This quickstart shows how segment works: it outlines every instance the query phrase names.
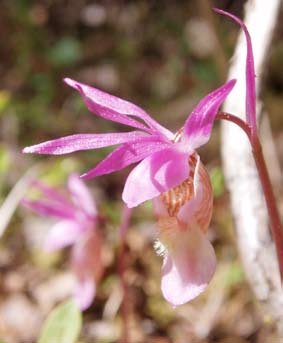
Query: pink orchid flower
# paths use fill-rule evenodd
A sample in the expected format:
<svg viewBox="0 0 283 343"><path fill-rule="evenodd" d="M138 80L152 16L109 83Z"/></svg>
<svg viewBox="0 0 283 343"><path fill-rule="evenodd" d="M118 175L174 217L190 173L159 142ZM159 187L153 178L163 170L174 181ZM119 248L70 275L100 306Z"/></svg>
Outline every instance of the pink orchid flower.
<svg viewBox="0 0 283 343"><path fill-rule="evenodd" d="M44 199L32 200L24 199L23 205L42 215L50 216L60 220L50 229L45 245L46 251L52 251L63 248L67 246L72 246L71 261L71 266L76 276L76 283L74 291L74 298L82 310L88 308L93 300L96 290L96 281L100 279L103 271L103 266L101 257L102 239L97 227L97 211L96 206L88 190L77 174L73 174L69 177L68 184L68 190L70 194L70 199L53 189L38 181L33 181L33 186L41 192L45 197Z"/></svg>
<svg viewBox="0 0 283 343"><path fill-rule="evenodd" d="M99 90L70 79L65 79L66 83L80 92L89 110L104 118L138 129L130 132L98 134L76 134L45 142L23 149L23 153L29 153L59 155L81 150L87 150L100 148L113 145L120 145L93 169L81 176L85 179L111 173L124 168L136 162L140 162L130 173L126 181L122 198L129 207L134 207L163 193L180 184L188 177L190 168L188 162L189 157L194 153L195 149L206 143L210 137L214 120L220 106L232 89L236 81L231 80L202 99L185 122L183 129L175 135L155 121L143 110L134 104Z"/></svg>
<svg viewBox="0 0 283 343"><path fill-rule="evenodd" d="M220 106L235 85L236 80L231 80L202 99L185 122L184 127L175 134L171 132L152 119L144 110L131 103L70 79L65 79L66 83L80 92L89 110L104 118L135 128L135 131L123 133L91 134L77 134L42 143L24 149L24 153L52 154L56 155L69 153L80 150L96 149L112 145L120 145L92 170L81 177L88 178L114 172L134 163L140 162L130 173L126 181L123 193L123 199L129 208L134 207L150 199L154 199L155 210L158 220L160 239L157 249L164 257L161 286L164 297L174 306L182 304L196 297L205 289L215 270L216 260L213 248L205 235L211 218L212 206L212 192L209 177L202 164L195 150L209 140L215 117Z"/></svg>

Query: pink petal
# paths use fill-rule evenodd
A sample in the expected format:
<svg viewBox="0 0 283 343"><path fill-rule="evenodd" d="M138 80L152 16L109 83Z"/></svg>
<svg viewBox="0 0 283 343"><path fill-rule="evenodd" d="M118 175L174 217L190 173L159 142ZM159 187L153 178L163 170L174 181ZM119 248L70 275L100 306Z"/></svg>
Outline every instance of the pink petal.
<svg viewBox="0 0 283 343"><path fill-rule="evenodd" d="M156 152L147 157L134 168L129 175L126 181L122 197L125 203L130 207L134 207L145 201L153 198L173 187L174 187L183 182L189 176L188 154L177 150L173 147L165 149Z"/></svg>
<svg viewBox="0 0 283 343"><path fill-rule="evenodd" d="M104 270L104 266L102 258L102 239L100 234L98 230L91 230L84 235L74 246L72 252L72 262L71 260L72 268L78 281L77 286L74 292L75 297L78 301L82 309L86 309L91 303L95 295L96 286L96 282L100 279Z"/></svg>
<svg viewBox="0 0 283 343"><path fill-rule="evenodd" d="M256 96L255 79L256 75L255 74L254 61L252 45L251 38L246 26L239 18L229 13L222 10L216 9L212 9L217 13L227 16L231 18L239 24L244 32L246 40L247 47L246 66L246 116L247 122L254 132L256 131Z"/></svg>
<svg viewBox="0 0 283 343"><path fill-rule="evenodd" d="M68 78L63 80L70 86L74 88L80 92L84 99L90 111L95 113L103 118L141 129L146 131L151 132L146 126L139 122L127 116L135 116L145 121L149 126L162 134L166 137L170 139L174 136L170 131L163 127L151 118L144 110L132 103L122 99L109 94L97 89L75 81Z"/></svg>
<svg viewBox="0 0 283 343"><path fill-rule="evenodd" d="M95 281L92 275L87 275L83 278L79 279L77 279L75 287L73 292L73 296L78 305L82 311L86 310L91 304L95 296L96 290L96 286Z"/></svg>
<svg viewBox="0 0 283 343"><path fill-rule="evenodd" d="M72 197L73 201L77 208L79 208L89 216L93 218L97 215L97 211L96 206L94 200L86 186L82 181L79 176L79 175L74 173L69 176L68 183L68 187Z"/></svg>
<svg viewBox="0 0 283 343"><path fill-rule="evenodd" d="M49 186L38 180L32 180L31 185L37 189L44 195L46 196L46 198L58 203L58 204L62 205L61 206L65 204L68 209L71 205L71 204L67 198L61 194L55 189Z"/></svg>
<svg viewBox="0 0 283 343"><path fill-rule="evenodd" d="M45 249L48 251L52 251L63 248L74 243L82 234L83 232L82 228L75 222L70 220L62 220L55 224L50 230L45 243Z"/></svg>
<svg viewBox="0 0 283 343"><path fill-rule="evenodd" d="M61 218L70 219L74 218L74 208L71 206L66 206L62 202L62 204L55 202L50 202L47 200L39 200L33 201L26 199L22 200L22 205L42 215L52 216L57 218Z"/></svg>
<svg viewBox="0 0 283 343"><path fill-rule="evenodd" d="M118 133L96 134L77 134L68 136L53 140L48 141L32 146L24 148L23 151L25 153L31 153L44 154L59 155L64 154L71 153L75 151L84 150L96 149L100 148L132 141L137 139L140 137L148 137L143 132L139 131L132 131L134 132Z"/></svg>
<svg viewBox="0 0 283 343"><path fill-rule="evenodd" d="M146 137L129 144L124 144L116 149L112 152L93 169L86 173L81 176L86 179L102 175L111 173L122 169L126 167L143 159L153 153L161 150L168 146L168 143L161 142L159 138L154 137Z"/></svg>
<svg viewBox="0 0 283 343"><path fill-rule="evenodd" d="M215 90L202 99L192 112L188 118L185 123L182 139L185 144L192 149L195 149L204 144L209 140L211 134L213 123L219 108L234 86L237 80L231 80L225 84L221 87Z"/></svg>
<svg viewBox="0 0 283 343"><path fill-rule="evenodd" d="M168 254L165 256L162 269L162 275L161 288L164 298L174 306L181 305L193 299L205 290L215 271L216 265L216 257L212 246L204 234L196 228L186 231L179 231L179 233L171 237L171 242Z"/></svg>

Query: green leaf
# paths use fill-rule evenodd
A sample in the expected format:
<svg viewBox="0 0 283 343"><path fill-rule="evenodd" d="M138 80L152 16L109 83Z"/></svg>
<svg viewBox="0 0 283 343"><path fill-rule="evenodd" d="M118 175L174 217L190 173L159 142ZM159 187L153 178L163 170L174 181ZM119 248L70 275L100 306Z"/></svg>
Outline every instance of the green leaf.
<svg viewBox="0 0 283 343"><path fill-rule="evenodd" d="M3 174L7 172L10 166L11 158L8 150L5 146L0 144L0 174ZM0 342L1 343L1 340Z"/></svg>
<svg viewBox="0 0 283 343"><path fill-rule="evenodd" d="M73 300L69 300L57 306L49 315L43 326L38 343L73 343L77 340L80 333L82 322L82 316L77 304Z"/></svg>
<svg viewBox="0 0 283 343"><path fill-rule="evenodd" d="M227 287L231 287L237 285L242 282L245 279L244 272L240 264L236 262L232 262L234 263L231 263L226 273L225 274L225 281L224 281Z"/></svg>
<svg viewBox="0 0 283 343"><path fill-rule="evenodd" d="M221 168L220 167L216 167L212 169L210 173L211 182L214 196L216 197L220 197L224 192L225 188L224 181L224 176Z"/></svg>
<svg viewBox="0 0 283 343"><path fill-rule="evenodd" d="M5 90L1 90L0 93L0 112L4 111L9 103L11 97L9 92ZM1 340L0 342L1 343Z"/></svg>

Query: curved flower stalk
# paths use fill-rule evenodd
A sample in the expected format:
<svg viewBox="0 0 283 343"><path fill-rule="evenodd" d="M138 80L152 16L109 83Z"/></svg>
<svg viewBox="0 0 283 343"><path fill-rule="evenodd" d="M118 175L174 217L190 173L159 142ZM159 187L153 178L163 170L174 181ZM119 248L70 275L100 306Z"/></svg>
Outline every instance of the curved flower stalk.
<svg viewBox="0 0 283 343"><path fill-rule="evenodd" d="M281 278L281 282L283 282L283 228L273 191L271 183L262 151L261 145L258 134L256 118L256 98L255 70L252 44L250 35L248 30L244 23L237 17L227 12L218 9L214 9L215 12L229 17L239 25L243 31L245 36L247 49L245 70L246 72L245 78L246 86L246 95L245 99L246 103L246 122L235 116L225 113L220 113L218 116L219 119L225 119L233 122L240 126L247 134L251 144L253 156L255 161L265 198L270 220L270 224L273 237L275 243L279 268Z"/></svg>
<svg viewBox="0 0 283 343"><path fill-rule="evenodd" d="M70 198L65 197L56 190L38 181L33 181L33 187L42 193L44 199L33 200L23 199L23 205L42 215L53 217L60 220L50 229L44 248L48 251L54 251L68 246L72 246L71 255L71 265L76 277L76 283L74 291L74 297L82 310L88 309L95 296L96 290L96 282L101 278L103 271L103 265L101 253L102 245L102 239L97 226L97 211L96 206L88 190L77 174L71 174L68 180L68 189Z"/></svg>

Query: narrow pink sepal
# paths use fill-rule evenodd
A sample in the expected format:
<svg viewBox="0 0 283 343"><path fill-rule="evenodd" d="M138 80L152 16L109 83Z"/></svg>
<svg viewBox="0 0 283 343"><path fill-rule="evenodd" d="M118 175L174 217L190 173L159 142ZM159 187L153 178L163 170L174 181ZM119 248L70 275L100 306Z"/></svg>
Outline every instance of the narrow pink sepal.
<svg viewBox="0 0 283 343"><path fill-rule="evenodd" d="M72 205L68 198L63 195L56 190L56 189L49 186L39 180L32 180L31 182L31 186L36 188L38 190L44 195L45 195L46 199L52 199L52 202L57 202L61 206L65 206L67 210L71 205L72 207Z"/></svg>
<svg viewBox="0 0 283 343"><path fill-rule="evenodd" d="M53 140L48 141L32 146L24 148L23 151L25 153L48 154L54 155L58 155L70 153L81 150L85 150L96 149L119 144L126 142L130 142L144 136L147 137L147 135L140 131L131 131L133 132L117 133L95 134L77 134L68 136Z"/></svg>
<svg viewBox="0 0 283 343"><path fill-rule="evenodd" d="M74 208L68 206L64 206L64 204L60 205L62 204L54 202L47 200L38 200L32 201L27 199L23 199L22 201L22 205L42 215L44 215L51 216L56 218L71 219L73 218L74 210Z"/></svg>
<svg viewBox="0 0 283 343"><path fill-rule="evenodd" d="M227 83L205 96L194 109L191 113L185 123L184 128L182 139L185 145L189 146L193 150L204 144L209 140L211 133L215 117L219 108L234 86L237 81L233 79L227 82Z"/></svg>
<svg viewBox="0 0 283 343"><path fill-rule="evenodd" d="M229 17L239 24L244 32L246 40L247 47L246 64L246 119L249 126L250 126L253 133L256 133L257 129L256 122L256 94L255 79L256 75L255 74L254 61L252 45L251 38L247 28L243 22L237 17L225 11L218 9L214 8L213 10L217 13L224 15Z"/></svg>
<svg viewBox="0 0 283 343"><path fill-rule="evenodd" d="M117 148L113 151L93 169L82 175L82 178L87 179L98 176L111 173L122 169L134 163L138 162L148 156L157 151L159 151L167 147L169 143L165 143L154 137L146 137L136 141L129 144L126 143L121 146Z"/></svg>
<svg viewBox="0 0 283 343"><path fill-rule="evenodd" d="M142 109L138 106L132 103L97 89L68 78L63 79L67 84L80 92L84 99L90 111L95 113L103 118L141 129L150 133L153 131L141 123L128 116L134 116L144 121L151 128L156 132L161 134L170 139L172 138L173 134L154 120Z"/></svg>
<svg viewBox="0 0 283 343"><path fill-rule="evenodd" d="M87 214L90 218L94 218L97 214L97 209L94 200L85 184L83 183L78 174L74 173L69 176L68 183L68 188L71 194L73 202L76 206L77 208L82 210L82 212Z"/></svg>
<svg viewBox="0 0 283 343"><path fill-rule="evenodd" d="M109 120L133 127L138 128L144 130L149 130L146 126L132 118L128 117L128 115L134 115L141 118L143 117L145 113L142 109L135 105L127 101L107 93L95 88L76 81L69 78L65 78L64 82L73 88L80 92L88 107L90 111L103 118Z"/></svg>
<svg viewBox="0 0 283 343"><path fill-rule="evenodd" d="M170 246L168 251L168 255L165 256L162 269L162 275L161 288L164 298L175 307L183 304L194 299L205 290L215 271L216 265L216 257L212 246L204 234L197 228L186 231L181 231L172 236L173 241L170 242Z"/></svg>
<svg viewBox="0 0 283 343"><path fill-rule="evenodd" d="M141 161L131 172L128 177L125 184L122 196L123 200L130 208L138 205L145 201L153 198L175 186L181 183L188 177L189 173L188 154L177 150L173 145L172 147L157 151Z"/></svg>

